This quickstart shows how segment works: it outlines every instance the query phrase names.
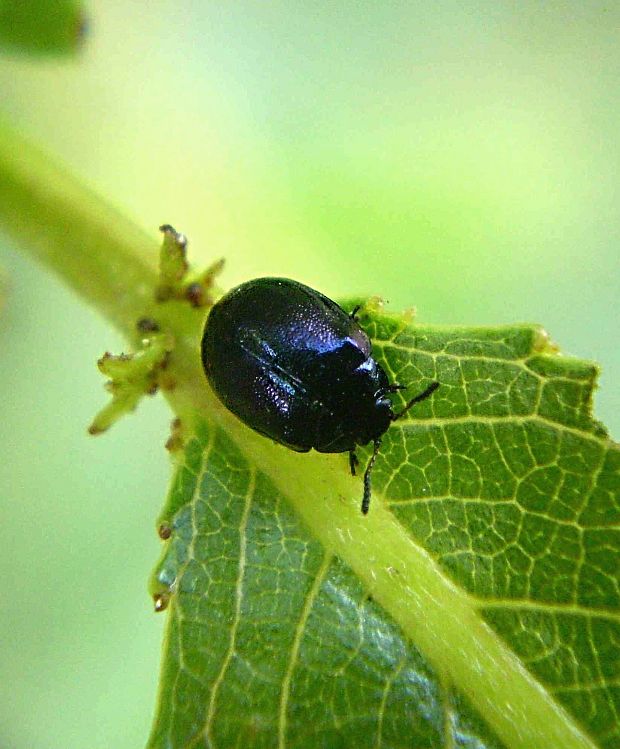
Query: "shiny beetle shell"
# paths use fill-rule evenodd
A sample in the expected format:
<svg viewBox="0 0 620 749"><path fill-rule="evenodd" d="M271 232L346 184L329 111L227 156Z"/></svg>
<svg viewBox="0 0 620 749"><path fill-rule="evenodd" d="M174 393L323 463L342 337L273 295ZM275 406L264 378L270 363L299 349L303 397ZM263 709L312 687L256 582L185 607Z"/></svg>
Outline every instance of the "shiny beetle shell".
<svg viewBox="0 0 620 749"><path fill-rule="evenodd" d="M202 362L208 381L221 402L247 426L289 448L298 451L315 450L326 453L349 452L352 473L356 464L355 447L374 441L375 450L366 470L362 511L367 513L370 496L370 471L380 445L381 437L396 417L388 394L401 386L390 384L384 371L372 356L370 340L355 318L321 293L293 280L281 278L258 278L234 288L213 306L207 319L202 340ZM406 408L430 394L438 385L434 382L427 392L413 400Z"/></svg>

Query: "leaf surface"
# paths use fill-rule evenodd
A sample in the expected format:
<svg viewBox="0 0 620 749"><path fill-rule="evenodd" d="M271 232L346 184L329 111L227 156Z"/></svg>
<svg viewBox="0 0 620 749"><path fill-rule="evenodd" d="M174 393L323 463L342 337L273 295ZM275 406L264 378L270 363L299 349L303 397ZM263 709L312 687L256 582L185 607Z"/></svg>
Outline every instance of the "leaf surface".
<svg viewBox="0 0 620 749"><path fill-rule="evenodd" d="M149 746L154 747L519 747L527 748L617 747L620 743L620 593L619 589L620 451L589 413L597 369L591 364L553 354L539 327L443 328L417 326L399 317L373 314L361 319L391 380L409 384L411 394L436 378L440 390L389 429L375 471L373 501L368 517L360 514L361 481L348 476L346 455L296 454L259 436L216 407L199 418L181 456L160 522L171 532L153 579L153 592L170 597L159 704Z"/></svg>
<svg viewBox="0 0 620 749"><path fill-rule="evenodd" d="M77 51L82 41L86 27L86 18L81 2L76 0L0 0L0 46L12 51L30 55L71 54Z"/></svg>

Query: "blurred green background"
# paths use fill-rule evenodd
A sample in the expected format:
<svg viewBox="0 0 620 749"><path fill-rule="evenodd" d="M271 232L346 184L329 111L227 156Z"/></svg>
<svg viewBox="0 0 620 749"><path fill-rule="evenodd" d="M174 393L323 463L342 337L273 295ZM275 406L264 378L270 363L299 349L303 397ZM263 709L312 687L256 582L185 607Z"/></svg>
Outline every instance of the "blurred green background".
<svg viewBox="0 0 620 749"><path fill-rule="evenodd" d="M620 175L620 6L614 3L403 3L105 2L89 4L89 30L82 53L72 60L0 58L1 112L154 235L160 223L169 222L190 236L192 260L203 263L225 255L224 287L264 273L295 277L335 297L379 293L396 309L415 305L424 322L478 324L541 321L564 352L599 361L604 371L594 413L620 434L620 360L617 307L619 297ZM2 519L0 649L0 745L5 749L139 748L146 739L154 704L163 618L153 614L145 583L160 550L154 527L170 473L164 445L170 416L160 401L149 401L106 436L88 439L85 427L106 398L94 362L104 350L121 351L124 345L114 331L47 274L16 253L5 235L0 234L1 262L8 277L8 295L0 319L0 380L4 392L0 430L0 496Z"/></svg>

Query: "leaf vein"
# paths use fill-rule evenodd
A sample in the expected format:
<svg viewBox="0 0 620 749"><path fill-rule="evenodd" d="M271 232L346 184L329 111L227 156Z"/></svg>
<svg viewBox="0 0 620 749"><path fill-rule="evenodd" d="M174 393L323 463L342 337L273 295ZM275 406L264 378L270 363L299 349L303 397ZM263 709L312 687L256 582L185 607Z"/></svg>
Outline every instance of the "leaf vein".
<svg viewBox="0 0 620 749"><path fill-rule="evenodd" d="M250 474L250 479L239 527L239 559L235 603L235 616L230 629L230 639L228 649L224 657L220 671L212 687L205 725L191 744L195 745L202 737L206 737L208 746L213 746L212 730L216 712L216 706L219 690L235 652L237 631L241 620L241 607L243 596L243 584L246 565L247 527L251 506L255 491L256 483L256 469L252 468Z"/></svg>
<svg viewBox="0 0 620 749"><path fill-rule="evenodd" d="M290 692L290 686L295 665L297 661L302 638L313 605L327 574L330 565L334 558L333 554L326 554L317 572L314 580L304 602L299 621L296 626L285 674L282 683L278 719L278 749L284 749L286 745L286 731L287 725L286 714Z"/></svg>

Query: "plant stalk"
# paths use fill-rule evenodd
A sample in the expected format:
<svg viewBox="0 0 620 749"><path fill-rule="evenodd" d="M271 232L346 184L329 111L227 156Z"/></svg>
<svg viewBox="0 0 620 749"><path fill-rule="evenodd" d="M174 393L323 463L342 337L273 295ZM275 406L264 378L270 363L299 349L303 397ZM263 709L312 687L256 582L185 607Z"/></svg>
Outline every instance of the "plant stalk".
<svg viewBox="0 0 620 749"><path fill-rule="evenodd" d="M56 273L86 301L97 308L121 332L131 339L135 338L134 321L151 307L157 278L155 261L158 255L158 246L149 236L69 173L53 159L38 149L5 123L0 122L0 225L24 251Z"/></svg>

